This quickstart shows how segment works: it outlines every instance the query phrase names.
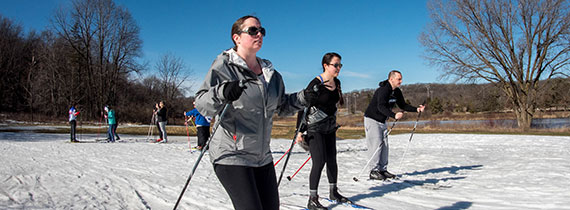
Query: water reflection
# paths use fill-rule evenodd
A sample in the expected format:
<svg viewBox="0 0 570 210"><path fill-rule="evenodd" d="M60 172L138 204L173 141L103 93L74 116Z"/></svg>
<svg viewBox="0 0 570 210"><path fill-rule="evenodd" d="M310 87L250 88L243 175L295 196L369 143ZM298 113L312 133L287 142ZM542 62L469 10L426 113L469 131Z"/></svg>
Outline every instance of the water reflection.
<svg viewBox="0 0 570 210"><path fill-rule="evenodd" d="M512 128L517 128L517 121L513 119L492 119L488 120L452 120L430 121L426 120L418 122L418 125L434 124L447 125L480 125L493 127L495 126L499 127ZM531 123L531 128L543 129L566 128L570 127L570 118L541 118L537 119L533 119ZM405 122L398 122L398 124L412 124L416 121L407 121Z"/></svg>

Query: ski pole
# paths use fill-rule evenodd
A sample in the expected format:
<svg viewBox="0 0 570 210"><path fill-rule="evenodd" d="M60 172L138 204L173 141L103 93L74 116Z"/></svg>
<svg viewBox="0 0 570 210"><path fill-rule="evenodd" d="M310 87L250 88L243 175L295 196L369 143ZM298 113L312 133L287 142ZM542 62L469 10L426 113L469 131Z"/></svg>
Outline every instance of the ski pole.
<svg viewBox="0 0 570 210"><path fill-rule="evenodd" d="M192 119L191 121L193 129L194 128L196 134L197 136L197 127L194 121Z"/></svg>
<svg viewBox="0 0 570 210"><path fill-rule="evenodd" d="M187 118L188 117L184 116L185 125L187 133L189 148L190 152L192 149L190 141L189 132L189 128L188 128L189 126L187 122Z"/></svg>
<svg viewBox="0 0 570 210"><path fill-rule="evenodd" d="M408 143L400 161L397 172L398 171L400 171L403 161L407 152L409 148L409 146L411 142L412 138L417 126L417 124L420 118L422 112L419 112L413 128L411 132L411 134Z"/></svg>
<svg viewBox="0 0 570 210"><path fill-rule="evenodd" d="M152 134L152 127L154 119L154 113L151 118L151 122L149 124L149 128L147 133L147 137L146 141L148 142L150 138L150 137Z"/></svg>
<svg viewBox="0 0 570 210"><path fill-rule="evenodd" d="M305 119L308 111L309 111L309 107L305 107L301 121L301 122L297 128L296 129L293 139L289 148L287 151L291 151L293 148L296 142L296 137L298 134L303 124L307 122L306 121ZM291 154L291 152L287 152L286 158L281 172L278 180L278 185L276 186L279 186L283 176L285 170L289 159Z"/></svg>
<svg viewBox="0 0 570 210"><path fill-rule="evenodd" d="M192 120L190 120L192 124L193 129L194 128L196 136L198 135L198 132L197 127L194 121ZM198 147L198 143L197 141L197 145ZM190 139L189 140L190 142Z"/></svg>
<svg viewBox="0 0 570 210"><path fill-rule="evenodd" d="M290 182L292 179L304 166L311 158L310 154L308 158L305 162L304 162L296 172L291 176L287 176L287 178Z"/></svg>
<svg viewBox="0 0 570 210"><path fill-rule="evenodd" d="M82 127L82 122L80 119L79 123L80 121L80 130L79 128L80 135L79 141L80 139L80 141L83 140L82 135L83 134Z"/></svg>
<svg viewBox="0 0 570 210"><path fill-rule="evenodd" d="M357 177L358 175L359 177L362 173L368 166L378 151L380 151L380 147L378 147L373 154L369 159L367 162L357 175L353 177L353 179L355 182L359 181ZM391 132L396 124L398 120L399 119L396 119L388 131L385 136L386 139Z"/></svg>
<svg viewBox="0 0 570 210"><path fill-rule="evenodd" d="M210 143L222 121L223 117L231 103L232 102L229 102L225 104L223 109L219 116L219 119L216 119L216 124L209 139L207 141L204 147L201 151L199 156L195 163L187 180L185 185L182 190L178 199L173 209L175 210L179 204L187 188L189 183L195 172L203 156L208 149ZM244 83L248 81L246 80L241 80L239 84L239 86L243 88L245 85Z"/></svg>
<svg viewBox="0 0 570 210"><path fill-rule="evenodd" d="M281 160L282 159L283 159L288 152L289 152L291 148L289 148L281 157L278 161L275 161L277 162L273 165L276 166Z"/></svg>
<svg viewBox="0 0 570 210"><path fill-rule="evenodd" d="M221 123L221 119L222 120L225 113L230 104L231 103L227 103L224 107L220 115L219 119L216 120L217 124L210 137L206 143L206 147L205 148L201 150L200 154L193 167L184 187L173 209L175 210L179 204L180 201L183 196L190 181L193 176L203 156L209 145L209 144L215 133L218 129L218 127Z"/></svg>
<svg viewBox="0 0 570 210"><path fill-rule="evenodd" d="M301 122L298 127L297 127L290 146L289 151L291 151L293 148L296 142L296 138L299 133L300 129L302 126L302 125L306 123L306 119L305 119L309 110L309 107L305 107L301 121ZM291 152L288 152L287 155L286 159L279 177L278 180L277 186L279 186L281 181L289 159L290 158ZM314 87L313 85L313 90L314 92L318 92L318 88L316 84Z"/></svg>

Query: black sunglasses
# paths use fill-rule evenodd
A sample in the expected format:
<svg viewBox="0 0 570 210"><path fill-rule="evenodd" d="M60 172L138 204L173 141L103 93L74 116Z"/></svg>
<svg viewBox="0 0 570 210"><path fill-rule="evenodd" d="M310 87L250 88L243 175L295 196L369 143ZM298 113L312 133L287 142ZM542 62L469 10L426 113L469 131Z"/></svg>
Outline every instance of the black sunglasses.
<svg viewBox="0 0 570 210"><path fill-rule="evenodd" d="M343 64L337 63L333 64L330 64L328 65L332 65L336 68L342 68Z"/></svg>
<svg viewBox="0 0 570 210"><path fill-rule="evenodd" d="M259 27L252 26L240 32L244 32L252 36L254 36L258 34L259 33L261 33L263 37L264 35L265 37L266 33L265 28L261 27L257 28Z"/></svg>

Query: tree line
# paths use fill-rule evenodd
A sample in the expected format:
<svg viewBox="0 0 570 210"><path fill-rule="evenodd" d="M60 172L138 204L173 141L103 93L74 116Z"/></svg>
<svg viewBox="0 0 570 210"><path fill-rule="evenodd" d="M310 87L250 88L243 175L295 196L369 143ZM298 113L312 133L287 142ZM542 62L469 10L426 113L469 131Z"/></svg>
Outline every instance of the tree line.
<svg viewBox="0 0 570 210"><path fill-rule="evenodd" d="M140 30L128 10L116 4L111 0L74 0L69 9L60 9L53 15L49 29L39 32L33 30L25 34L23 27L0 15L0 70L2 74L0 81L1 112L16 113L30 113L31 119L39 115L66 118L68 108L74 104L80 105L83 120L99 120L104 105L111 105L119 114L119 120L126 122L145 122L150 121L153 106L157 101L165 100L172 116L176 113L182 113L191 98L185 96L191 86L187 85L191 72L180 58L170 53L165 53L154 65L141 63L136 59L141 57L142 41L139 36Z"/></svg>
<svg viewBox="0 0 570 210"><path fill-rule="evenodd" d="M510 98L496 85L490 83L476 84L455 84L427 83L425 84L411 84L401 85L401 89L407 102L416 106L423 103L427 105L429 114L437 114L460 113L497 112L512 111L514 108ZM570 108L570 93L567 88L570 87L570 78L555 78L548 81L541 81L540 84L546 86L537 95L536 101L538 109L544 110L549 109L566 110ZM373 96L375 89L363 89L344 93L345 101L345 107L350 113L364 112Z"/></svg>
<svg viewBox="0 0 570 210"><path fill-rule="evenodd" d="M111 0L73 0L70 9L62 9L53 15L51 27L45 31L24 33L21 26L0 15L0 88L1 108L3 112L28 113L55 116L65 115L69 106L76 103L82 105L83 117L91 120L99 118L103 105L114 105L122 120L133 122L146 122L150 118L152 105L157 101L165 99L171 113L180 113L192 99L186 96L190 72L180 58L173 54L165 53L154 66L137 62L141 54L142 41L139 36L139 28L127 9L117 5ZM570 61L570 1L564 0L539 1L465 0L429 0L427 6L431 21L419 38L426 51L425 58L432 64L441 68L444 76L472 84L422 84L403 86L408 98L416 105L426 99L432 113L496 111L511 109L515 115L520 128L528 129L536 111L541 108L564 106L568 105L568 80ZM347 107L353 111L365 109L372 95L373 90L360 90L346 94ZM152 68L156 74L142 77L144 71Z"/></svg>

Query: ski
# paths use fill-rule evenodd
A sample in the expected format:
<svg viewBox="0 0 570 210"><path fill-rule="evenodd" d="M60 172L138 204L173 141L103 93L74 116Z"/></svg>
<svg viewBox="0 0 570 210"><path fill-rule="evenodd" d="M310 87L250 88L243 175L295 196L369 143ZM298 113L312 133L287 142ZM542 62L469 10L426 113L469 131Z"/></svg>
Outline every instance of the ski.
<svg viewBox="0 0 570 210"><path fill-rule="evenodd" d="M373 209L368 207L356 204L355 203L351 201L351 202L340 203L336 201L332 200L328 198L321 198L321 200L323 200L327 201L332 204L340 204L345 206L350 207L357 209Z"/></svg>
<svg viewBox="0 0 570 210"><path fill-rule="evenodd" d="M452 186L439 184L440 183L426 180L412 180L401 178L402 177L400 174L398 177L380 180L367 179L367 181L384 183L385 184L402 184L410 186L415 186L427 189L434 190L441 190L449 188L453 187Z"/></svg>
<svg viewBox="0 0 570 210"><path fill-rule="evenodd" d="M290 204L284 203L280 203L281 206L286 207L288 208L286 209L293 209L306 210L310 210L302 206Z"/></svg>
<svg viewBox="0 0 570 210"><path fill-rule="evenodd" d="M397 178L387 178L380 180L376 179L372 179L368 178L369 179L365 179L365 181L378 182L393 182L401 179ZM359 181L359 179L358 179L354 181Z"/></svg>
<svg viewBox="0 0 570 210"><path fill-rule="evenodd" d="M160 144L167 144L170 142L164 142L153 140L152 140L147 143Z"/></svg>
<svg viewBox="0 0 570 210"><path fill-rule="evenodd" d="M72 141L66 140L65 143L75 144L78 143L107 143L107 141L103 141L93 140L92 141L84 140Z"/></svg>
<svg viewBox="0 0 570 210"><path fill-rule="evenodd" d="M202 150L195 147L192 147L189 149L190 153L198 152L199 154L201 151ZM186 150L189 148L185 147L183 148Z"/></svg>
<svg viewBox="0 0 570 210"><path fill-rule="evenodd" d="M86 141L81 141L77 140L79 141L65 141L65 143L72 143L70 144L79 143L94 143L96 142Z"/></svg>
<svg viewBox="0 0 570 210"><path fill-rule="evenodd" d="M449 185L440 184L437 182L430 182L415 180L400 180L402 181L398 183L404 183L410 185L417 186L425 189L434 190L442 190L447 189L453 187Z"/></svg>
<svg viewBox="0 0 570 210"><path fill-rule="evenodd" d="M324 206L324 202L330 203L332 205L336 204L345 206L357 209L373 209L371 208L357 204L352 201L349 203L350 202L341 203L330 199L325 197L320 197L319 195L319 199L323 204ZM307 197L310 195L304 194L293 193L293 195L299 195Z"/></svg>

